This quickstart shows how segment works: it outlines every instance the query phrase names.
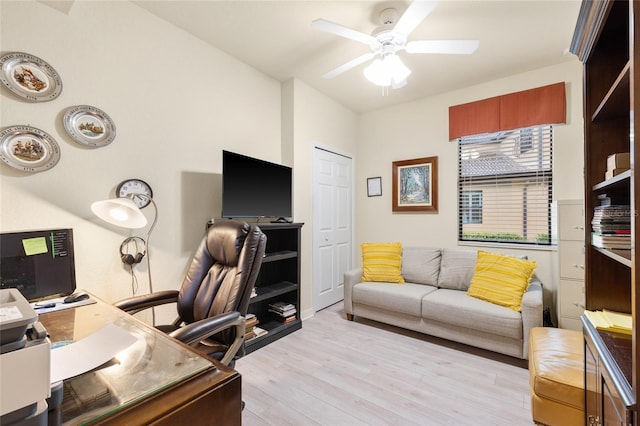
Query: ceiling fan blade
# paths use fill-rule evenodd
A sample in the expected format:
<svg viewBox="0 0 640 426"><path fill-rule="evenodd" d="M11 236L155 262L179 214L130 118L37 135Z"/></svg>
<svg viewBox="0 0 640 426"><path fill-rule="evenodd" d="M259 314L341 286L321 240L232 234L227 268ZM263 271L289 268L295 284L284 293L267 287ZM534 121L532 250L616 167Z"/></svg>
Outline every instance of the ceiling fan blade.
<svg viewBox="0 0 640 426"><path fill-rule="evenodd" d="M436 1L430 1L414 0L399 19L394 28L394 31L407 36L417 27L436 6L438 2Z"/></svg>
<svg viewBox="0 0 640 426"><path fill-rule="evenodd" d="M323 19L317 19L312 22L312 26L317 29L360 42L369 45L376 42L375 38L371 36L366 34L346 27Z"/></svg>
<svg viewBox="0 0 640 426"><path fill-rule="evenodd" d="M423 40L421 41L412 41L406 44L405 50L410 53L425 53L448 54L471 54L479 47L479 40Z"/></svg>
<svg viewBox="0 0 640 426"><path fill-rule="evenodd" d="M342 65L323 75L324 79L330 79L351 69L369 60L376 55L372 52L371 52L360 56Z"/></svg>

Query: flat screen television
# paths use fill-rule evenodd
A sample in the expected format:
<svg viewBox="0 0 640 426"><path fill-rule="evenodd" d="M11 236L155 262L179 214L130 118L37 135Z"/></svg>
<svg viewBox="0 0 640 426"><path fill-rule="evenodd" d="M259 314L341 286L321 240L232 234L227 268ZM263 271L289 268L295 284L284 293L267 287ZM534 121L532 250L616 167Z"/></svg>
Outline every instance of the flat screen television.
<svg viewBox="0 0 640 426"><path fill-rule="evenodd" d="M292 168L228 151L223 151L222 166L222 218L273 218L279 222L290 222L292 214Z"/></svg>
<svg viewBox="0 0 640 426"><path fill-rule="evenodd" d="M4 233L0 233L0 288L17 288L25 298L31 301L72 294L76 288L75 265L74 255L73 234L73 229L50 229L46 230Z"/></svg>

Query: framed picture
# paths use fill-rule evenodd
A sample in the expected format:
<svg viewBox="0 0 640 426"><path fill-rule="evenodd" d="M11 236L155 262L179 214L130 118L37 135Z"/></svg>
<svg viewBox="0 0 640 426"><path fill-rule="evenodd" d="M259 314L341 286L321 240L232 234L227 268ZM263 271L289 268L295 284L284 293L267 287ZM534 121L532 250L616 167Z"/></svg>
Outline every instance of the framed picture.
<svg viewBox="0 0 640 426"><path fill-rule="evenodd" d="M381 177L374 177L370 178L367 178L367 193L368 197L380 196L382 195L381 184Z"/></svg>
<svg viewBox="0 0 640 426"><path fill-rule="evenodd" d="M437 188L438 178L437 157L428 157L402 161L396 161L392 163L392 174L393 180L392 193L392 210L400 212L405 211L414 211L437 212L438 193Z"/></svg>

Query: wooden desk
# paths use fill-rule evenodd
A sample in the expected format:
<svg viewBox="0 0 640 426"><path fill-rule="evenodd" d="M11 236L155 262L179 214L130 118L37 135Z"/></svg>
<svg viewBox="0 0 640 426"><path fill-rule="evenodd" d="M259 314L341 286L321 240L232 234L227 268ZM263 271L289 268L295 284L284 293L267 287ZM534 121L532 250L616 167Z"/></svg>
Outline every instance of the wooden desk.
<svg viewBox="0 0 640 426"><path fill-rule="evenodd" d="M64 380L64 397L60 408L49 413L49 425L70 424L187 425L241 425L241 377L236 371L208 358L203 357L191 348L171 338L111 305L98 300L96 304L39 315L39 320L49 332L53 348L57 343L82 339L107 324L114 323L139 339L119 356L120 360L79 376Z"/></svg>

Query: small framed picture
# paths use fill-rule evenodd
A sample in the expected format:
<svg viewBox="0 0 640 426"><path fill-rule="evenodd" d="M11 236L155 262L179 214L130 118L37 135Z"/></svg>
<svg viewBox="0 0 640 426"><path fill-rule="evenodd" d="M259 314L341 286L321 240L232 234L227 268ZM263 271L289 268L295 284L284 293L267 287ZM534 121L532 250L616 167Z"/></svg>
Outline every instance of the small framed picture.
<svg viewBox="0 0 640 426"><path fill-rule="evenodd" d="M370 177L372 178L367 178L367 193L368 197L380 196L382 195L381 184L381 177Z"/></svg>

